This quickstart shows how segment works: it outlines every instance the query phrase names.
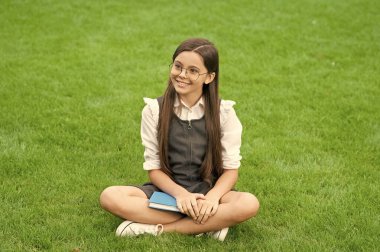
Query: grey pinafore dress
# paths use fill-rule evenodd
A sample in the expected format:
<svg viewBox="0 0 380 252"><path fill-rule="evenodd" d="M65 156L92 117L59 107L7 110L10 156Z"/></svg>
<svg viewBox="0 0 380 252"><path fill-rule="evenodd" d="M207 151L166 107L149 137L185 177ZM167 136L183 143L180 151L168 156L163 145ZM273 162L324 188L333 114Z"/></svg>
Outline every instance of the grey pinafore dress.
<svg viewBox="0 0 380 252"><path fill-rule="evenodd" d="M201 165L205 156L207 144L207 138L204 115L201 119L191 120L192 121L182 120L175 115L170 125L168 149L168 155L169 165L172 172L174 181L192 193L201 193L205 194L213 187L201 178ZM154 191L162 191L150 182L140 186L135 186L139 188L150 198ZM158 97L158 101L161 112L162 101L162 97Z"/></svg>

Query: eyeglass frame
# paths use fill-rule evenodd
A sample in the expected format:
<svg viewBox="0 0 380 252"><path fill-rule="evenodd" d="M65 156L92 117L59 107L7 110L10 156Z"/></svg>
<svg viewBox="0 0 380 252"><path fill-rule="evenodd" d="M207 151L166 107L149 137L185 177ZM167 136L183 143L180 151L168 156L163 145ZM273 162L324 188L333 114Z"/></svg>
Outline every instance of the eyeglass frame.
<svg viewBox="0 0 380 252"><path fill-rule="evenodd" d="M185 68L185 74L190 80L190 78L187 74L188 69L181 66L181 70L178 75L179 76L182 72ZM199 80L198 79L201 74L202 75L209 74L209 72L205 72L207 73L198 73L198 77L194 80L193 81ZM169 68L170 72L171 72L173 68L174 62L170 64L169 63Z"/></svg>

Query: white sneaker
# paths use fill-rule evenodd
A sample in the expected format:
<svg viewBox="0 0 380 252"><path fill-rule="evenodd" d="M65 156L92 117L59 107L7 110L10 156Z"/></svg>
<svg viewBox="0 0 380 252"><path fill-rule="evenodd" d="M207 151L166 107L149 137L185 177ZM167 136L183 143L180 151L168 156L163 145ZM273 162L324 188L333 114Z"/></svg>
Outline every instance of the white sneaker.
<svg viewBox="0 0 380 252"><path fill-rule="evenodd" d="M200 236L206 235L211 236L211 237L220 241L224 241L225 238L228 232L229 228L227 227L220 230L211 232L204 233L201 233L195 236L198 237L202 237Z"/></svg>
<svg viewBox="0 0 380 252"><path fill-rule="evenodd" d="M220 230L212 232L208 232L207 234L214 238L215 239L216 239L223 242L228 232L229 228L227 227L225 228L224 228Z"/></svg>
<svg viewBox="0 0 380 252"><path fill-rule="evenodd" d="M127 236L137 236L141 234L150 234L155 236L160 235L163 231L163 225L161 224L154 225L152 224L146 224L138 223L126 220L119 225L116 231L116 236L120 237Z"/></svg>

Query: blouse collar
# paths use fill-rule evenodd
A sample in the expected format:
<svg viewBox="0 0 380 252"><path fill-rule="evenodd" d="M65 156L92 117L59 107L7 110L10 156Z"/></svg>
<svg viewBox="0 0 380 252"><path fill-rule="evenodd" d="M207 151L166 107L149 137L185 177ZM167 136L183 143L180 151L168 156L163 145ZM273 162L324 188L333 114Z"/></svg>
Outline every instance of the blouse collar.
<svg viewBox="0 0 380 252"><path fill-rule="evenodd" d="M193 109L193 108L200 107L204 108L204 99L202 95L201 98L190 108L178 97L178 94L175 99L174 106L176 108L180 107L181 106L185 107L189 109Z"/></svg>

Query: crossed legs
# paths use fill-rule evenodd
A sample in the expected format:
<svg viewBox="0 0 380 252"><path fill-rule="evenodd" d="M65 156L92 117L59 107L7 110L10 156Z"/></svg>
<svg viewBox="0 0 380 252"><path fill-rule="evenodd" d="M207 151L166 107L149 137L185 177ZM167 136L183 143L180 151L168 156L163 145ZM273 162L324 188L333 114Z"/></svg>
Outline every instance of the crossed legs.
<svg viewBox="0 0 380 252"><path fill-rule="evenodd" d="M106 210L119 217L141 223L152 224L163 224L164 228L164 232L176 232L186 234L195 234L219 230L223 228L232 226L242 222L256 215L259 208L259 203L256 197L249 193L230 191L221 198L219 207L217 213L213 216L209 218L205 224L197 224L190 218L174 212L156 210L148 207L148 200L144 192L138 188L130 186L112 186L105 189L100 196L100 205Z"/></svg>

